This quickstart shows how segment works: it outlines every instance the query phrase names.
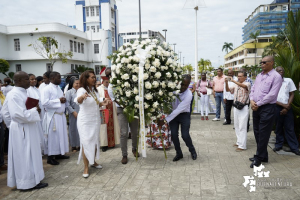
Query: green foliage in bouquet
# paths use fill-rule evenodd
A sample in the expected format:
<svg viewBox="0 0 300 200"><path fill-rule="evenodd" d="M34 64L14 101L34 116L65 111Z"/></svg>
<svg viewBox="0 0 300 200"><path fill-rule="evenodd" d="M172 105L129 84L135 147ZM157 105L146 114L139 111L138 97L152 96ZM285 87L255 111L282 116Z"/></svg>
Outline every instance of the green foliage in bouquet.
<svg viewBox="0 0 300 200"><path fill-rule="evenodd" d="M144 107L146 124L152 120L160 118L163 113L170 113L172 109L172 103L178 94L180 86L179 83L182 77L182 69L180 65L177 61L178 60L170 45L164 42L163 43L156 39L148 39L141 41L137 41L125 44L109 57L112 62L112 78L110 82L113 85L115 97L124 108L124 112L130 122L135 118L139 118L139 87L138 83L139 77L139 57L137 56L139 48L145 49L149 46L150 50L147 56L144 67Z"/></svg>

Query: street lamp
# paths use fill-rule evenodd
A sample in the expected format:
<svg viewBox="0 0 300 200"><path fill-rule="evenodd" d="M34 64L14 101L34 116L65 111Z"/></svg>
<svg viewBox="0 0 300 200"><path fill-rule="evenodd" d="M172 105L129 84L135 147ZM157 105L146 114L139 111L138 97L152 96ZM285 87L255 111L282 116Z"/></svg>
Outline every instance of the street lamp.
<svg viewBox="0 0 300 200"><path fill-rule="evenodd" d="M184 65L184 58L186 57L183 57L183 67Z"/></svg>
<svg viewBox="0 0 300 200"><path fill-rule="evenodd" d="M176 43L172 44L174 45L174 53L175 51L175 47Z"/></svg>
<svg viewBox="0 0 300 200"><path fill-rule="evenodd" d="M161 30L165 32L165 42L166 40L166 35L167 29L165 29Z"/></svg>
<svg viewBox="0 0 300 200"><path fill-rule="evenodd" d="M141 7L140 0L139 1L139 40L141 41L142 40L141 27Z"/></svg>
<svg viewBox="0 0 300 200"><path fill-rule="evenodd" d="M198 38L197 21L197 13L199 8L203 8L206 7L204 0L186 0L184 7L184 9L194 9L195 11L195 31L195 83L199 82L198 81ZM195 106L198 111L198 97L199 96L195 95Z"/></svg>
<svg viewBox="0 0 300 200"><path fill-rule="evenodd" d="M180 67L181 65L181 53L183 52L179 52L180 56Z"/></svg>

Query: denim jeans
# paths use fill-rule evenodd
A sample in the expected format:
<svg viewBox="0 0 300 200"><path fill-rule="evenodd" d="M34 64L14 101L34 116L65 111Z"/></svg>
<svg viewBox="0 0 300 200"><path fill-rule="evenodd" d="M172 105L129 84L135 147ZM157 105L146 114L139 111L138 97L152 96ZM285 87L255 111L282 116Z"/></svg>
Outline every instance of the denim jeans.
<svg viewBox="0 0 300 200"><path fill-rule="evenodd" d="M221 111L221 101L224 109L224 113L226 117L226 109L223 98L223 93L217 93L216 91L215 95L216 107L216 118L220 119Z"/></svg>

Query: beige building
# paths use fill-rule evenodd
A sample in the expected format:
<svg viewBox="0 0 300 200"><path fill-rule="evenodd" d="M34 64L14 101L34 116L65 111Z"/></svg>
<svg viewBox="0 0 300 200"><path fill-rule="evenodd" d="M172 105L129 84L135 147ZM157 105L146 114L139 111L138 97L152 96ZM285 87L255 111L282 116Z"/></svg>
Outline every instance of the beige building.
<svg viewBox="0 0 300 200"><path fill-rule="evenodd" d="M240 68L245 65L249 65L249 66L257 64L258 65L262 58L262 55L264 51L264 48L269 45L272 41L269 37L259 37L258 42L257 44L256 42L256 51L255 49L255 45L254 40L250 40L236 48L224 56L225 62L225 69L232 69L238 72Z"/></svg>

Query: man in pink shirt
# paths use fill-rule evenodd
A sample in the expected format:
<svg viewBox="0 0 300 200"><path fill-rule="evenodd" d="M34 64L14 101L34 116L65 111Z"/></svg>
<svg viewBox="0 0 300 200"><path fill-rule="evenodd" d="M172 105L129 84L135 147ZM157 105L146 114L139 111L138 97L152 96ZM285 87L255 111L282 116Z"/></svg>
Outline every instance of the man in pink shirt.
<svg viewBox="0 0 300 200"><path fill-rule="evenodd" d="M216 103L216 118L213 119L213 121L220 121L221 109L221 101L223 106L225 117L226 115L226 108L224 104L223 94L225 79L225 75L223 74L223 70L222 68L218 68L217 72L217 76L213 78L213 93Z"/></svg>
<svg viewBox="0 0 300 200"><path fill-rule="evenodd" d="M282 84L282 78L280 74L276 72L273 68L274 64L274 56L267 56L262 59L261 63L262 72L257 76L254 84L251 90L250 99L251 107L253 111L253 125L254 133L257 145L256 153L253 158L248 159L253 162L252 163L249 168L253 168L253 165L257 166L257 167L261 165L261 162L268 162L268 155L267 148L269 139L275 119L276 113L276 107L277 97Z"/></svg>

